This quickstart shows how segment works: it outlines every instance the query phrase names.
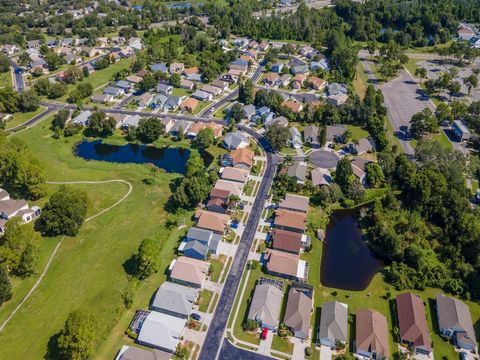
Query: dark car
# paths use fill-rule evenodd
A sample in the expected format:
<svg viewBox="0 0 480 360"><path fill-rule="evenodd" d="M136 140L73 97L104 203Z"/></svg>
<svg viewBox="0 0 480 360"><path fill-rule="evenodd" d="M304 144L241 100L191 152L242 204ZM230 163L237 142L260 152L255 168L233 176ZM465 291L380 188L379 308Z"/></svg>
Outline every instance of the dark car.
<svg viewBox="0 0 480 360"><path fill-rule="evenodd" d="M194 320L199 321L201 320L201 316L200 315L196 313L193 313L189 316Z"/></svg>
<svg viewBox="0 0 480 360"><path fill-rule="evenodd" d="M467 360L467 354L464 352L460 352L460 359L463 360Z"/></svg>
<svg viewBox="0 0 480 360"><path fill-rule="evenodd" d="M260 333L260 338L261 340L265 340L267 336L268 332L268 329L267 328L263 328L261 334Z"/></svg>

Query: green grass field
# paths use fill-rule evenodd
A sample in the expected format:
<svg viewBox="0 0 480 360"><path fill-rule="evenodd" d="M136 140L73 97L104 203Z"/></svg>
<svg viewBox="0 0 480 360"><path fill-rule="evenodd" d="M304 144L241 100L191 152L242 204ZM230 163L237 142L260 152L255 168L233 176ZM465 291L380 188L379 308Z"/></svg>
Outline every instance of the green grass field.
<svg viewBox="0 0 480 360"><path fill-rule="evenodd" d="M360 63L358 64L357 64L355 77L352 84L358 96L362 99L364 98L365 94L368 84L368 77L364 70L364 69L361 63Z"/></svg>
<svg viewBox="0 0 480 360"><path fill-rule="evenodd" d="M0 89L6 87L11 87L12 85L12 75L11 71L6 71L8 72L0 73Z"/></svg>
<svg viewBox="0 0 480 360"><path fill-rule="evenodd" d="M85 161L74 156L71 147L81 139L80 135L66 139L53 140L49 130L49 118L45 120L27 131L14 135L27 141L32 151L39 156L46 169L45 173L48 181L67 181L123 179L133 184L133 192L125 201L110 211L85 224L76 237L65 239L42 282L32 296L12 319L0 336L0 359L43 359L47 352L49 340L61 329L69 312L78 308L89 309L97 320L98 332L93 359L111 359L123 343L128 342L124 332L136 309L147 307L150 299L156 288L166 279L165 270L174 256L179 240L187 229L173 231L169 238L163 240L161 255L162 262L161 271L140 284L131 310L125 310L122 303L121 294L127 283L128 278L124 266L138 247L143 238L154 235L156 230L164 221L167 214L164 207L170 194L169 182L178 175L162 173L157 179L157 185L147 186L141 181L149 175L146 166L131 164L115 164L93 161ZM78 185L90 193L89 215L118 201L127 191L127 186L120 184ZM4 320L37 279L37 274L24 281L14 281L15 297L1 307L0 318ZM40 250L39 273L42 269L59 238L45 238ZM57 186L48 186L48 192L53 192Z"/></svg>

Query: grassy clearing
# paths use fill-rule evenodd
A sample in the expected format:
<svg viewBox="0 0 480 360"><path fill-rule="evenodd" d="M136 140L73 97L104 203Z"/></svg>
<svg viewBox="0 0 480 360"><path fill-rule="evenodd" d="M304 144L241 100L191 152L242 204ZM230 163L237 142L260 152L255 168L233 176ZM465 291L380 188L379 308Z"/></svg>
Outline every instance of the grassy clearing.
<svg viewBox="0 0 480 360"><path fill-rule="evenodd" d="M351 125L347 125L347 129L351 132L352 137L352 141L356 141L362 138L365 138L369 136L369 134L366 130L359 126Z"/></svg>
<svg viewBox="0 0 480 360"><path fill-rule="evenodd" d="M198 105L195 109L192 114L194 115L198 114L205 109L205 108L213 103L213 101L199 101Z"/></svg>
<svg viewBox="0 0 480 360"><path fill-rule="evenodd" d="M216 305L219 299L219 294L215 293L214 294L214 298L213 296L212 304L208 312L211 313L213 313L216 307Z"/></svg>
<svg viewBox="0 0 480 360"><path fill-rule="evenodd" d="M199 311L204 312L208 311L207 310L213 295L213 292L209 290L205 289L203 289L200 291L199 300L199 304L198 302L199 307Z"/></svg>
<svg viewBox="0 0 480 360"><path fill-rule="evenodd" d="M233 259L232 257L229 257L227 260L225 267L225 270L220 281L222 283L224 283L228 275L228 273L230 269Z"/></svg>
<svg viewBox="0 0 480 360"><path fill-rule="evenodd" d="M218 282L223 268L226 260L226 256L222 254L220 255L219 255L218 259L212 259L210 262L212 270L212 273L210 277L210 280L214 282Z"/></svg>
<svg viewBox="0 0 480 360"><path fill-rule="evenodd" d="M281 337L276 334L273 335L272 346L272 350L275 350L286 353L291 354L293 353L293 344L291 343L287 340Z"/></svg>
<svg viewBox="0 0 480 360"><path fill-rule="evenodd" d="M353 81L353 86L358 96L362 99L364 98L368 84L368 77L364 70L364 69L361 63L358 63L356 67L356 72L355 77Z"/></svg>
<svg viewBox="0 0 480 360"><path fill-rule="evenodd" d="M26 141L33 152L41 155L48 181L70 181L124 179L133 184L133 192L122 204L84 225L76 237L65 239L42 282L35 292L6 327L0 338L0 358L12 359L23 358L39 359L45 356L50 338L60 330L70 311L79 308L89 309L96 318L99 329L93 357L99 359L113 358L121 345L128 340L124 332L136 309L147 307L152 294L166 278L164 271L173 258L179 241L187 229L175 230L162 244L161 256L162 262L161 271L140 284L132 309L125 310L122 303L121 294L127 283L128 277L124 268L131 256L137 249L142 239L153 235L160 224L164 222L167 214L164 207L170 194L169 182L179 175L165 173L160 175L155 186L146 186L142 180L149 176L147 169L141 165L86 161L75 157L72 152L72 146L81 139L80 135L71 138L56 140L51 137L48 118L27 131L14 135ZM114 184L88 189L92 199L89 214L108 206L123 196L127 190L125 186ZM17 295L2 307L2 317L9 313L8 309L29 289L36 277L15 285ZM41 248L40 266L44 265L58 239L45 238Z"/></svg>
<svg viewBox="0 0 480 360"><path fill-rule="evenodd" d="M453 145L450 141L445 133L441 128L437 134L435 134L426 136L426 138L436 141L444 147L448 149L453 149ZM411 145L415 148L418 144L418 140L414 139L412 140L411 141Z"/></svg>
<svg viewBox="0 0 480 360"><path fill-rule="evenodd" d="M12 85L12 75L11 71L6 71L8 72L0 73L0 88L11 87Z"/></svg>
<svg viewBox="0 0 480 360"><path fill-rule="evenodd" d="M409 71L412 76L416 78L415 72L417 68L419 68L418 64L419 59L414 59L410 58L408 62L405 64L404 65L405 69Z"/></svg>
<svg viewBox="0 0 480 360"><path fill-rule="evenodd" d="M35 116L46 110L46 108L42 106L40 106L37 110L30 112L26 112L24 113L20 112L14 113L12 118L7 122L7 127L6 125L7 130L23 124Z"/></svg>

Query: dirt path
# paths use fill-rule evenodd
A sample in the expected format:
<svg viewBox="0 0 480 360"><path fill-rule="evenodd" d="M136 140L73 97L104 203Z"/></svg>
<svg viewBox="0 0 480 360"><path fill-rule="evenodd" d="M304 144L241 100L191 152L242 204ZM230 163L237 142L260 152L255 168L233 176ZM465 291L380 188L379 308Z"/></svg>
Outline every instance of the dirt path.
<svg viewBox="0 0 480 360"><path fill-rule="evenodd" d="M40 284L47 272L54 258L65 238L65 235L58 243L54 249L48 260L46 265L40 276L33 286L30 290L22 300L15 308L7 318L0 326L0 332L2 332L6 326L13 317L20 309L33 293ZM126 194L119 200L115 203L107 208L87 218L84 222L88 222L105 213L109 211L120 204L132 193L133 187L130 183L124 180L114 179L115 180L95 181L87 181L65 182L47 182L47 184L59 185L70 184L94 184L117 183L123 183L128 186L128 190Z"/></svg>

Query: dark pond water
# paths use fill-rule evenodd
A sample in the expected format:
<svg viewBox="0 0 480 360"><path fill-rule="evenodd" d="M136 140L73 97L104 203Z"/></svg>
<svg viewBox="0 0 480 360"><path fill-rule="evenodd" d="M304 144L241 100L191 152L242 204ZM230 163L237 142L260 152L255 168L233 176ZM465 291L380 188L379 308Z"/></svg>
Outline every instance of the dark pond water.
<svg viewBox="0 0 480 360"><path fill-rule="evenodd" d="M182 148L167 147L161 148L151 146L135 144L129 144L121 146L108 144L104 144L101 140L89 141L84 140L76 146L75 152L77 156L87 160L95 160L112 162L117 163L134 163L139 164L150 163L171 173L177 173L184 174L186 163L190 154L190 150ZM206 162L210 159L204 159Z"/></svg>
<svg viewBox="0 0 480 360"><path fill-rule="evenodd" d="M358 224L358 210L336 210L332 214L326 230L325 240L323 249L321 271L321 283L325 286L341 289L355 291L364 290L369 284L373 276L383 267L383 263L374 254L368 247L364 240Z"/></svg>

